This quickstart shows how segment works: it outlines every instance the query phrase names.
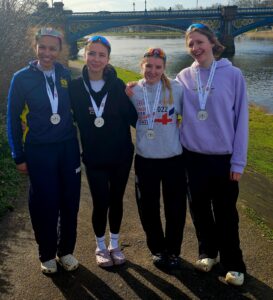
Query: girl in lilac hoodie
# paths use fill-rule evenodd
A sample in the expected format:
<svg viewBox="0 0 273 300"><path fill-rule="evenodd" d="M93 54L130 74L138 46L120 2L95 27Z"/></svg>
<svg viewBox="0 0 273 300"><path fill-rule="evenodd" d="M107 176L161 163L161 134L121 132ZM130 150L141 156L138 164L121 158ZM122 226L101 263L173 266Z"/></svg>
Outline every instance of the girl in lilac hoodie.
<svg viewBox="0 0 273 300"><path fill-rule="evenodd" d="M190 195L189 200L191 213L199 244L199 258L196 263L196 268L205 272L209 272L217 262L218 252L220 255L220 261L224 268L227 282L234 285L242 285L244 281L244 274L246 270L240 247L238 228L239 219L236 204L239 192L238 183L246 164L248 137L248 105L245 81L240 70L232 65L227 59L217 59L224 49L210 29L205 24L191 24L186 33L186 45L190 54L194 58L194 62L190 67L183 70L178 74L176 79L184 86L183 119L180 134L187 170Z"/></svg>

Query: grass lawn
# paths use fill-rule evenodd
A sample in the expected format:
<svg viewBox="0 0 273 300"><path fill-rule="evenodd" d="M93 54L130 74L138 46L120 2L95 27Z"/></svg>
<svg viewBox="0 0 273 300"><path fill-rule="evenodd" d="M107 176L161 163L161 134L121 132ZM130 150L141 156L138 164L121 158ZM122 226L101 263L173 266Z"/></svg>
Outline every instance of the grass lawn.
<svg viewBox="0 0 273 300"><path fill-rule="evenodd" d="M273 114L267 114L263 109L256 106L251 105L249 112L249 139L248 160L248 164L247 168L256 172L261 173L273 181Z"/></svg>

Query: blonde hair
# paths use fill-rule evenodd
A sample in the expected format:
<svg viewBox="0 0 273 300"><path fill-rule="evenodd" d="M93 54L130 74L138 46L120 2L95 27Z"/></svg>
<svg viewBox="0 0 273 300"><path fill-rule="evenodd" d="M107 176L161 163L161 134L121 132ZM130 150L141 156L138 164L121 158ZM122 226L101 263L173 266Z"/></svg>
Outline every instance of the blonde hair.
<svg viewBox="0 0 273 300"><path fill-rule="evenodd" d="M171 84L169 79L164 72L161 76L161 80L163 89L163 103L165 106L168 102L170 105L173 104L173 94ZM140 64L140 65L142 69L143 64L145 64L150 56L149 57L145 56L146 57L143 57ZM166 90L169 90L169 99L166 99ZM165 68L166 65L166 62L163 58L159 57L157 57L162 59Z"/></svg>

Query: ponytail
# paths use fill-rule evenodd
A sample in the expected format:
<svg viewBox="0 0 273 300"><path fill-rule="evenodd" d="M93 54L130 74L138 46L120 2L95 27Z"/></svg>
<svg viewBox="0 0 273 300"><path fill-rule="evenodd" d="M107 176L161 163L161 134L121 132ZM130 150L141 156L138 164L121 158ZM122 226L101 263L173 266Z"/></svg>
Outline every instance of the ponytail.
<svg viewBox="0 0 273 300"><path fill-rule="evenodd" d="M173 104L173 96L172 89L170 81L167 76L163 73L161 77L163 88L163 104L165 105L167 104L166 93L166 89L170 90L169 91L169 97L168 101L170 105Z"/></svg>

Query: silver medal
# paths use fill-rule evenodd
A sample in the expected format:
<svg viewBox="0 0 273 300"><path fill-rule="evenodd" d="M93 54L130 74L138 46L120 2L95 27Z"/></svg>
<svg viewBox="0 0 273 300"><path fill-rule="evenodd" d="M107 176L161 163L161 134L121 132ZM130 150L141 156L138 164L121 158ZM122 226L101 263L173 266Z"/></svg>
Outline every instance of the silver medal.
<svg viewBox="0 0 273 300"><path fill-rule="evenodd" d="M146 136L148 139L154 139L155 137L155 132L153 130L149 129L148 131L147 129Z"/></svg>
<svg viewBox="0 0 273 300"><path fill-rule="evenodd" d="M54 125L56 125L60 123L61 119L60 115L56 113L52 114L50 118L50 122Z"/></svg>
<svg viewBox="0 0 273 300"><path fill-rule="evenodd" d="M200 110L199 112L198 110L197 118L201 121L203 121L207 119L208 117L208 112L205 110Z"/></svg>
<svg viewBox="0 0 273 300"><path fill-rule="evenodd" d="M104 119L102 117L99 117L95 118L95 119L94 123L97 128L98 126L98 128L103 126L104 124Z"/></svg>

